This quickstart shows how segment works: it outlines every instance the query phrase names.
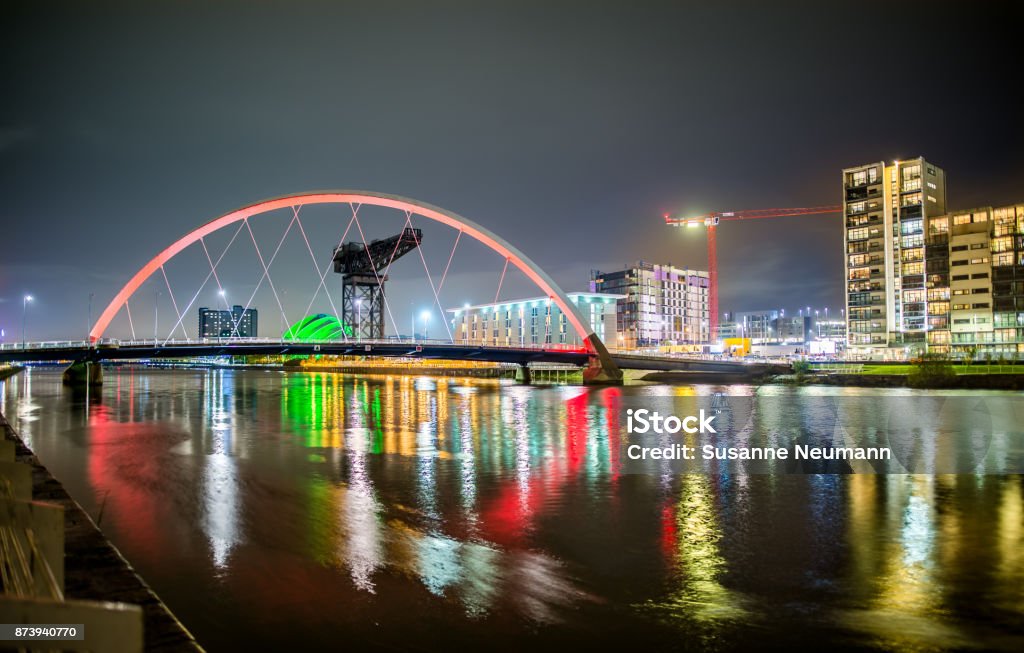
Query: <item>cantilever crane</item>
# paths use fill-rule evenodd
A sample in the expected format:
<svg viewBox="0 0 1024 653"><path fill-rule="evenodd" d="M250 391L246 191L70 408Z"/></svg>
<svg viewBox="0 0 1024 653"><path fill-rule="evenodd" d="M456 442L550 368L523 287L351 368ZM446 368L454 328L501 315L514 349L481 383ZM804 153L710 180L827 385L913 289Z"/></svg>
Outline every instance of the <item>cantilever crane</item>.
<svg viewBox="0 0 1024 653"><path fill-rule="evenodd" d="M714 340L718 325L718 283L717 260L716 229L720 221L821 214L837 213L842 210L842 206L820 206L818 207L763 209L726 212L715 212L703 215L690 217L673 217L669 214L663 214L667 225L677 227L698 227L702 226L706 227L707 241L709 282L709 334Z"/></svg>
<svg viewBox="0 0 1024 653"><path fill-rule="evenodd" d="M345 325L356 325L353 334L360 339L383 339L385 335L384 314L384 284L388 279L386 273L394 261L420 246L423 237L422 230L406 227L400 234L384 239L374 240L367 244L361 241L348 242L333 251L333 271L342 275L342 320Z"/></svg>

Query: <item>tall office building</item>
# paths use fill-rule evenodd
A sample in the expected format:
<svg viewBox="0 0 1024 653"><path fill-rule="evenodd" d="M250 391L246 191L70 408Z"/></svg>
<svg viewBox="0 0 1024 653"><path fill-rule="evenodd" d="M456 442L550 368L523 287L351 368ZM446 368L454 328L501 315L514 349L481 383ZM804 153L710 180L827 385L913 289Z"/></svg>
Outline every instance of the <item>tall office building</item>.
<svg viewBox="0 0 1024 653"><path fill-rule="evenodd" d="M251 308L244 308L239 305L235 305L229 310L212 309L205 307L199 308L199 338L250 337L256 337L258 332L258 310Z"/></svg>
<svg viewBox="0 0 1024 653"><path fill-rule="evenodd" d="M908 161L878 162L843 170L843 200L847 330L850 357L877 358L893 357L902 351L927 349L928 303L948 302L948 284L943 283L940 256L929 257L929 249L938 245L926 245L925 230L929 219L946 213L946 188L944 171L920 157Z"/></svg>
<svg viewBox="0 0 1024 653"><path fill-rule="evenodd" d="M634 267L612 272L595 271L592 275L591 291L624 295L617 305L617 329L619 340L615 345L627 348L657 346L662 344L685 345L697 345L710 342L709 321L708 271L677 268L669 265L657 265L640 261Z"/></svg>

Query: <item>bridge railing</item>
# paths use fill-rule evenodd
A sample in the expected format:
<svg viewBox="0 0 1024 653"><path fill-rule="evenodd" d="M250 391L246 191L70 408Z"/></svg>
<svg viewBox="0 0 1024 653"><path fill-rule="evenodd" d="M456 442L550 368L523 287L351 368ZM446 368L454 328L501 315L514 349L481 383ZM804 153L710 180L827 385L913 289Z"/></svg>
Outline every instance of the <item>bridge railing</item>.
<svg viewBox="0 0 1024 653"><path fill-rule="evenodd" d="M23 347L21 342L0 343L0 351L20 351L24 350L57 349L86 348L90 344L86 340L63 340L60 341L26 342Z"/></svg>
<svg viewBox="0 0 1024 653"><path fill-rule="evenodd" d="M16 461L16 443L5 436L8 426L0 415L0 568L0 623L28 625L35 624L88 624L88 631L76 640L63 640L59 650L98 650L129 653L140 653L143 649L143 613L138 605L69 599L65 595L65 519L63 506L33 500L32 468L28 463ZM48 643L47 650L59 647Z"/></svg>
<svg viewBox="0 0 1024 653"><path fill-rule="evenodd" d="M131 347L180 348L214 346L277 345L320 345L361 347L365 346L450 347L465 347L506 350L513 349L552 352L584 352L584 348L578 345L558 343L534 344L529 343L505 345L485 344L456 340L392 338L379 339L317 340L297 340L263 337L240 337L218 338L167 339L126 339L104 338L93 342L82 340L41 341L21 343L0 343L0 351L34 351L58 349L77 349Z"/></svg>

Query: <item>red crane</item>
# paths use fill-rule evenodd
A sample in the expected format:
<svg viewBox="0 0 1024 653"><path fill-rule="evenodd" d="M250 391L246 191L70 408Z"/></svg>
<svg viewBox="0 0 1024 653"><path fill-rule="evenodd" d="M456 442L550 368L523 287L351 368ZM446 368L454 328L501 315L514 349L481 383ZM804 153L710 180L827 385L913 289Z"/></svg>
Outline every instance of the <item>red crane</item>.
<svg viewBox="0 0 1024 653"><path fill-rule="evenodd" d="M831 214L841 212L842 206L820 206L818 207L762 209L727 212L715 212L699 216L685 217L673 217L669 214L664 214L666 225L678 227L706 227L707 240L709 283L709 335L714 340L717 331L718 323L718 284L716 230L720 221L807 215Z"/></svg>

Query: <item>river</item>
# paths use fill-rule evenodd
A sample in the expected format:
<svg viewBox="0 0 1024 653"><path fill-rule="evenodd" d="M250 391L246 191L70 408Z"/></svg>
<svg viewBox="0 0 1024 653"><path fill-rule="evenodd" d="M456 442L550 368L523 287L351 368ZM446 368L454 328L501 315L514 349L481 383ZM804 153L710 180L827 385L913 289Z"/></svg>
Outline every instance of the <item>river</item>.
<svg viewBox="0 0 1024 653"><path fill-rule="evenodd" d="M722 388L639 385L619 388L525 387L506 381L220 369L107 368L101 391L65 389L56 369L35 368L0 384L0 405L14 428L207 650L504 650L565 650L639 646L649 650L744 649L756 646L847 649L1024 649L1024 477L1018 474L859 474L623 473L621 448L623 405L650 397L712 393ZM728 394L777 396L796 410L822 394L881 398L887 390L730 386ZM1020 399L1011 393L976 392L995 405Z"/></svg>

